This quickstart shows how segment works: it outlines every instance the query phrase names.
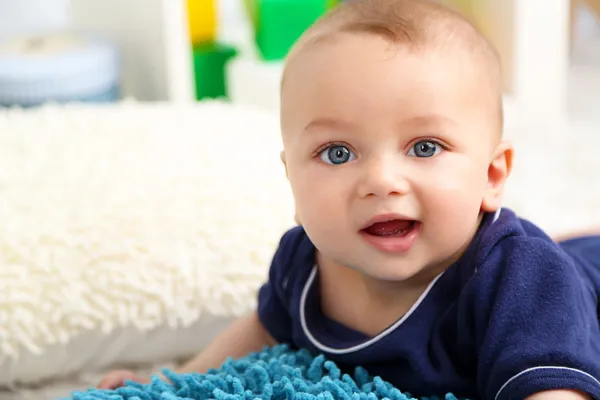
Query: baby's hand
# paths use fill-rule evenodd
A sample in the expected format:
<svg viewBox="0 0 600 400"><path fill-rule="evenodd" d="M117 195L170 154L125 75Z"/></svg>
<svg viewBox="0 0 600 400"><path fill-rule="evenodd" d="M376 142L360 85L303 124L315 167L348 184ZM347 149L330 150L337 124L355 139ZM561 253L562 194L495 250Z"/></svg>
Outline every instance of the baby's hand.
<svg viewBox="0 0 600 400"><path fill-rule="evenodd" d="M134 372L126 370L116 370L108 373L101 381L98 386L99 389L107 389L112 390L124 386L126 381L133 381L141 383L148 383L150 380L138 377Z"/></svg>

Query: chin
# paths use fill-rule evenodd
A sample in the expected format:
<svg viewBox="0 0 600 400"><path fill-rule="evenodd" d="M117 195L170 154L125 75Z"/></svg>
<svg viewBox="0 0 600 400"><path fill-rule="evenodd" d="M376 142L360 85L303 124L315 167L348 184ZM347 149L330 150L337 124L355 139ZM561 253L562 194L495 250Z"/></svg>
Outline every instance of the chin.
<svg viewBox="0 0 600 400"><path fill-rule="evenodd" d="M370 261L361 264L364 268L356 268L364 275L379 281L394 283L409 283L413 282L417 285L429 284L440 272L431 267L430 260L416 260L415 257L405 257L397 258L383 257L372 254L364 258Z"/></svg>
<svg viewBox="0 0 600 400"><path fill-rule="evenodd" d="M411 281L421 274L421 269L401 265L405 263L395 261L392 265L386 266L383 262L375 265L371 264L374 268L354 268L362 274L370 278L375 280L393 283L399 283Z"/></svg>
<svg viewBox="0 0 600 400"><path fill-rule="evenodd" d="M385 282L396 283L407 283L412 281L416 279L418 275L418 271L412 272L399 273L398 271L385 271L383 272L377 272L369 274L371 278L381 281Z"/></svg>

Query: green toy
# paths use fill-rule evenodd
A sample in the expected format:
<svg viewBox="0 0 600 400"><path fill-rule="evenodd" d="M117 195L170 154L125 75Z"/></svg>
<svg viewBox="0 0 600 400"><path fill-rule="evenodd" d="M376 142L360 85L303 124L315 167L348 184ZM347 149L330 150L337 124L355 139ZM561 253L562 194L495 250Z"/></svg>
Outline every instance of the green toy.
<svg viewBox="0 0 600 400"><path fill-rule="evenodd" d="M226 97L227 92L225 68L227 62L238 53L235 48L215 42L207 42L193 46L193 56L195 79L196 99L200 100L208 98L222 98Z"/></svg>
<svg viewBox="0 0 600 400"><path fill-rule="evenodd" d="M334 8L336 6L341 2L343 1L341 0L328 0L327 3L328 10L329 9Z"/></svg>
<svg viewBox="0 0 600 400"><path fill-rule="evenodd" d="M265 61L275 61L284 59L295 41L301 36L303 32L332 7L336 5L339 0L244 0L247 12L254 30L255 39L259 52Z"/></svg>

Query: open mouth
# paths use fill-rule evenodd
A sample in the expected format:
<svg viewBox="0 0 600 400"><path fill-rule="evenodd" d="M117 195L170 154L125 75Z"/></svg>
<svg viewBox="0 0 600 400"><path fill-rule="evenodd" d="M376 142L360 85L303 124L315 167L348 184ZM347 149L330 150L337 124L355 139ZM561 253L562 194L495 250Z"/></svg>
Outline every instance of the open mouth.
<svg viewBox="0 0 600 400"><path fill-rule="evenodd" d="M394 219L387 221L374 223L363 229L361 231L369 235L381 237L400 237L405 236L411 232L419 222L414 220L408 220Z"/></svg>
<svg viewBox="0 0 600 400"><path fill-rule="evenodd" d="M422 222L404 218L396 218L392 215L388 217L384 216L379 217L360 230L360 234L369 245L381 251L390 253L404 253L411 249L420 234Z"/></svg>

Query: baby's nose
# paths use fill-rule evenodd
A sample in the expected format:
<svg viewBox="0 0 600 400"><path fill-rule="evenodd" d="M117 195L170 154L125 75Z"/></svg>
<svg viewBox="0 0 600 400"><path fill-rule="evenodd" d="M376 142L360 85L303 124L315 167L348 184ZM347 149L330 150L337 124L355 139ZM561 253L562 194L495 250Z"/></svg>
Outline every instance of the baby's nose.
<svg viewBox="0 0 600 400"><path fill-rule="evenodd" d="M372 162L366 165L359 187L359 195L362 197L369 197L373 196L384 197L398 195L405 195L410 189L410 185L403 175L400 167L394 163L386 162L382 161Z"/></svg>

